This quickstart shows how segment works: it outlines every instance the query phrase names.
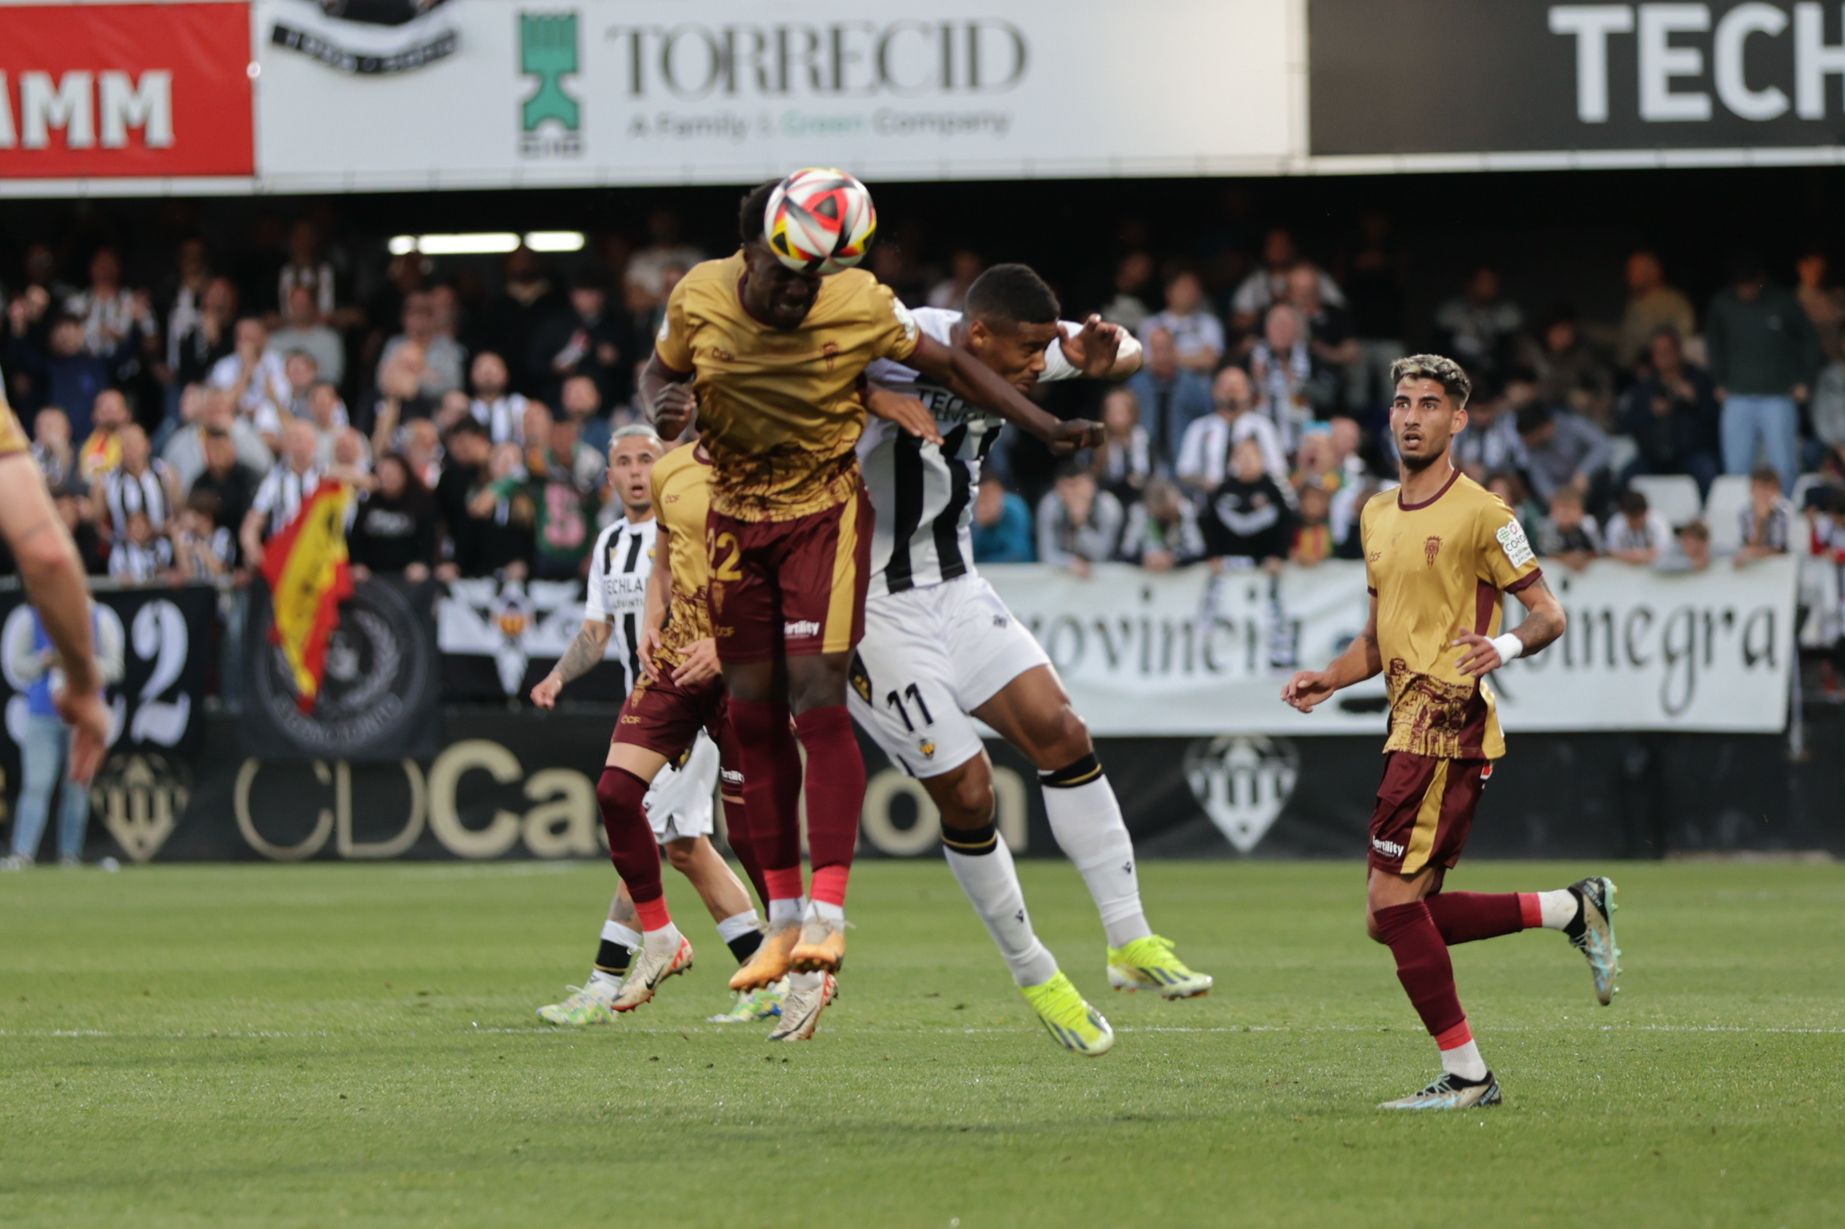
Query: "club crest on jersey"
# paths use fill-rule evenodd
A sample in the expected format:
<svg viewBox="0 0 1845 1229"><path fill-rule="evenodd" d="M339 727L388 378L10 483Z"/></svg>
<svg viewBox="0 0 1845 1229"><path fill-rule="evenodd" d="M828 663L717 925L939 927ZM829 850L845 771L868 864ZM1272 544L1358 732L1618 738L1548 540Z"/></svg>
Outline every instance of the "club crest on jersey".
<svg viewBox="0 0 1845 1229"><path fill-rule="evenodd" d="M829 374L833 372L835 367L840 348L836 342L828 341L822 348L821 356Z"/></svg>
<svg viewBox="0 0 1845 1229"><path fill-rule="evenodd" d="M849 683L863 702L869 704L871 700L872 686L866 669L859 654L854 652L849 664Z"/></svg>
<svg viewBox="0 0 1845 1229"><path fill-rule="evenodd" d="M931 740L926 738L918 741L918 749L925 759L933 759L936 749L936 744Z"/></svg>
<svg viewBox="0 0 1845 1229"><path fill-rule="evenodd" d="M1428 566L1433 567L1442 543L1441 536L1431 535L1425 539L1424 546L1425 557Z"/></svg>

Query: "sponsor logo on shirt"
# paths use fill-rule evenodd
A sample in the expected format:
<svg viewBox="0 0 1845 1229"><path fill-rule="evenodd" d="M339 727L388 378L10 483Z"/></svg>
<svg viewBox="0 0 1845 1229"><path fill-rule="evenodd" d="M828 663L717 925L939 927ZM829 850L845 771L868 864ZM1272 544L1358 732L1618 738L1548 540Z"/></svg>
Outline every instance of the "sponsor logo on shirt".
<svg viewBox="0 0 1845 1229"><path fill-rule="evenodd" d="M1514 519L1509 521L1496 532L1495 537L1500 544L1510 564L1514 567L1521 567L1533 561L1535 555L1518 520Z"/></svg>
<svg viewBox="0 0 1845 1229"><path fill-rule="evenodd" d="M785 639L792 640L812 638L820 633L820 625L817 621L802 620L785 622L784 635Z"/></svg>
<svg viewBox="0 0 1845 1229"><path fill-rule="evenodd" d="M1371 843L1375 851L1387 857L1399 858L1405 853L1405 847L1398 843L1377 838L1373 838Z"/></svg>

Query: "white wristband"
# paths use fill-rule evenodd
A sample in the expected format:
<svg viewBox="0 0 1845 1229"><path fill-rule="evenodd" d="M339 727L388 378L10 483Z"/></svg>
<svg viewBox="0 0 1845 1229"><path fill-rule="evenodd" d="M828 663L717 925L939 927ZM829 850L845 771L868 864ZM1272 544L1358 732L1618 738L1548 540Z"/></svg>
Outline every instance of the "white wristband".
<svg viewBox="0 0 1845 1229"><path fill-rule="evenodd" d="M1500 655L1502 664L1511 662L1522 655L1524 648L1522 641L1512 633L1506 633L1494 638L1490 642Z"/></svg>

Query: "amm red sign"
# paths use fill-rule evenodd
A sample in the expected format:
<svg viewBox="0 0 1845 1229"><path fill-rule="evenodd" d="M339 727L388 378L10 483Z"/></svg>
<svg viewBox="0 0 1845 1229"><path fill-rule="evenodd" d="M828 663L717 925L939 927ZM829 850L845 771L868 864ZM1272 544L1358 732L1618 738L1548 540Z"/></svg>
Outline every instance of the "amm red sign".
<svg viewBox="0 0 1845 1229"><path fill-rule="evenodd" d="M252 175L253 169L250 15L247 3L52 5L0 6L0 178L90 178Z"/></svg>

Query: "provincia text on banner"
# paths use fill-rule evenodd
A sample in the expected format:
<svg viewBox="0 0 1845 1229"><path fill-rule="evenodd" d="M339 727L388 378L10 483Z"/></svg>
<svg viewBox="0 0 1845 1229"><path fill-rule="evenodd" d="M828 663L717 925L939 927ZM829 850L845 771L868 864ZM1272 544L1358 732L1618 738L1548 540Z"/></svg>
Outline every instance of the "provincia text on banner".
<svg viewBox="0 0 1845 1229"><path fill-rule="evenodd" d="M1363 565L1332 561L1314 568L1287 568L1274 578L1256 569L1214 576L1203 567L1161 575L1122 565L1099 565L1088 579L1036 565L988 566L981 571L1043 643L1080 712L1098 736L1188 736L1215 732L1305 736L1384 732L1386 701L1381 677L1343 692L1306 716L1279 702L1280 685L1295 668L1321 668L1362 630L1369 608ZM1605 562L1576 573L1554 565L1544 573L1570 616L1564 639L1537 656L1516 661L1490 677L1507 734L1604 730L1764 733L1785 729L1795 651L1795 560L1783 557L1691 575L1667 575ZM1515 625L1521 607L1507 598L1508 626Z"/></svg>
<svg viewBox="0 0 1845 1229"><path fill-rule="evenodd" d="M620 0L525 4L514 0L446 0L434 5L391 0L329 11L317 0L253 0L259 82L258 150L263 182L272 189L373 189L559 184L742 183L774 177L802 164L839 164L868 179L1276 172L1304 141L1287 98L1304 65L1290 50L1292 0L1185 0L1076 15L1052 0L938 0L922 9L888 0L819 0L780 9L734 0L665 7Z"/></svg>

